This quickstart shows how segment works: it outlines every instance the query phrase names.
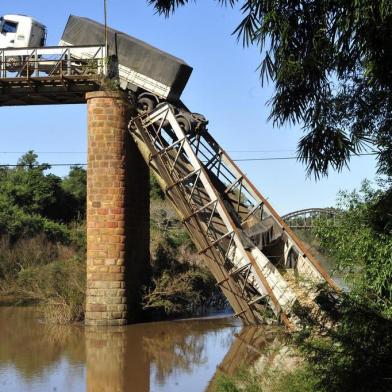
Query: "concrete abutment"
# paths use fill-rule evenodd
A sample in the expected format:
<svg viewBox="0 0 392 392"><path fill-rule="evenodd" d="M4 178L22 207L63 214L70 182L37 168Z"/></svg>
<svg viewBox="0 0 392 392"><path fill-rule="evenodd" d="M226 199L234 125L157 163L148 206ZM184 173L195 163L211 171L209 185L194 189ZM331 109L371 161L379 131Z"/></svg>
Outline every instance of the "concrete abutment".
<svg viewBox="0 0 392 392"><path fill-rule="evenodd" d="M150 268L149 245L149 170L127 130L131 108L121 92L113 91L99 91L86 94L88 114L88 161L87 184L87 264L86 325L123 325L141 318L141 289L148 281Z"/></svg>

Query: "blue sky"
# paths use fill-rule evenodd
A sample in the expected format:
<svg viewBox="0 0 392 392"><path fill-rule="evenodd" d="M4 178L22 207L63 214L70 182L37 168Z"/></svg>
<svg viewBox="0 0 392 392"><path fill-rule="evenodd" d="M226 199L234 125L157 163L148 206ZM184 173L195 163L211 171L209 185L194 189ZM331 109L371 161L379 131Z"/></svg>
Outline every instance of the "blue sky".
<svg viewBox="0 0 392 392"><path fill-rule="evenodd" d="M261 57L256 48L243 48L231 34L241 18L239 10L222 8L212 0L203 0L180 9L168 19L154 14L153 7L147 7L147 0L108 0L109 23L112 27L130 34L183 59L195 69L183 94L182 99L192 111L202 113L210 120L209 130L223 147L235 158L257 158L293 156L302 131L299 127L274 128L272 123L267 121L269 110L265 102L271 97L273 85L262 87L256 70ZM54 152L40 154L40 161L52 163L74 163L86 161L86 105L70 105L66 106L53 106L0 108L2 123L1 130L0 163L15 163L20 153L32 149L38 152ZM276 209L281 213L309 207L324 207L334 205L337 192L341 189L357 189L364 178L373 179L375 174L375 162L373 157L353 157L350 170L331 174L329 178L318 181L306 178L305 167L294 160L239 162L240 166ZM103 0L68 0L64 2L37 0L2 0L1 14L20 13L33 16L48 27L48 45L58 44L69 14L89 17L99 21L103 21ZM52 170L59 175L65 175L68 169L63 167Z"/></svg>

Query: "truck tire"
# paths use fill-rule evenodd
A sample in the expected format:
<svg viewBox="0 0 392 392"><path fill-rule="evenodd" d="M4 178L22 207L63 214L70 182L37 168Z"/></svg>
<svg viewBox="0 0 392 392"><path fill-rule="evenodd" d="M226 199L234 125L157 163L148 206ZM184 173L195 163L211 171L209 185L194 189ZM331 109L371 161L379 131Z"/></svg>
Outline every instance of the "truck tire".
<svg viewBox="0 0 392 392"><path fill-rule="evenodd" d="M155 108L158 103L158 98L151 94L142 93L138 98L137 101L137 110L141 113L148 113L150 112Z"/></svg>
<svg viewBox="0 0 392 392"><path fill-rule="evenodd" d="M178 123L180 127L181 127L185 134L189 133L191 130L191 123L188 118L181 114L179 114L175 116Z"/></svg>

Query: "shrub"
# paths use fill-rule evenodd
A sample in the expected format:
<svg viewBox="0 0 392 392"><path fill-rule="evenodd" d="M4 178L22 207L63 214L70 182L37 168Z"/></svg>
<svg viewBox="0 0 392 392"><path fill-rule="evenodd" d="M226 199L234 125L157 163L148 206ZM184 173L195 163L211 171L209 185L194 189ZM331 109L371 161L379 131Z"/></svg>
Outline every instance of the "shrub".
<svg viewBox="0 0 392 392"><path fill-rule="evenodd" d="M338 218L335 227L323 221L318 222L315 232L320 242L321 248L332 257L339 272L344 275L346 282L350 285L352 296L363 302L364 298L370 307L375 307L388 317L392 316L392 237L390 233L380 232L372 224L374 217L374 207L380 201L380 193L372 189L366 181L359 192L340 192L338 203L344 212Z"/></svg>

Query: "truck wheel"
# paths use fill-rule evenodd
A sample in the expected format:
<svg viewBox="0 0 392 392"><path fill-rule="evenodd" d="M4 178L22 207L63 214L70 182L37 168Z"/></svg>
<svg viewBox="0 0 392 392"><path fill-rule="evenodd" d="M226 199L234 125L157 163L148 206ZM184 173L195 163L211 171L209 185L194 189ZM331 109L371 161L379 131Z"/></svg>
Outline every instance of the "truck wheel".
<svg viewBox="0 0 392 392"><path fill-rule="evenodd" d="M150 94L146 94L144 93L139 96L137 100L137 110L142 113L148 113L154 109L158 103L158 101L156 97Z"/></svg>
<svg viewBox="0 0 392 392"><path fill-rule="evenodd" d="M179 125L182 129L185 134L189 133L191 129L191 124L189 120L187 118L180 114L179 114L175 116L177 121Z"/></svg>
<svg viewBox="0 0 392 392"><path fill-rule="evenodd" d="M195 121L201 123L207 123L207 120L205 116L201 114L197 113L191 113L192 116Z"/></svg>

